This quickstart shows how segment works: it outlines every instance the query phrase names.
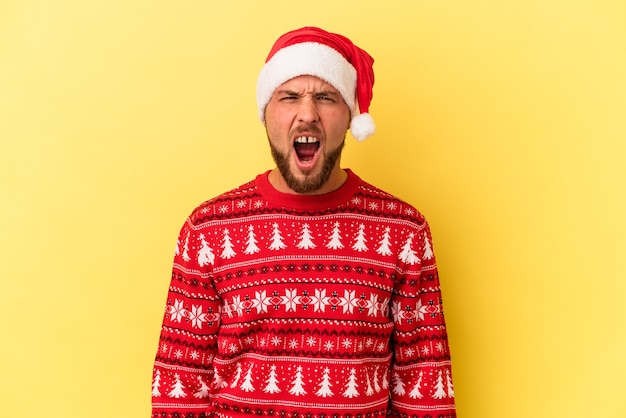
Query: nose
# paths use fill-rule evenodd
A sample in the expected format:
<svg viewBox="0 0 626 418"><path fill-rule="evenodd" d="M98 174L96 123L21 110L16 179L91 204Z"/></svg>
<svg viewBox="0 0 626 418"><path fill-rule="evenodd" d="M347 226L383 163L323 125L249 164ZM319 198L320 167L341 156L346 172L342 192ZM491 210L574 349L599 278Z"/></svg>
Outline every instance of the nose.
<svg viewBox="0 0 626 418"><path fill-rule="evenodd" d="M319 121L319 115L316 102L314 98L310 97L307 97L302 99L298 111L298 121L305 123L313 123Z"/></svg>

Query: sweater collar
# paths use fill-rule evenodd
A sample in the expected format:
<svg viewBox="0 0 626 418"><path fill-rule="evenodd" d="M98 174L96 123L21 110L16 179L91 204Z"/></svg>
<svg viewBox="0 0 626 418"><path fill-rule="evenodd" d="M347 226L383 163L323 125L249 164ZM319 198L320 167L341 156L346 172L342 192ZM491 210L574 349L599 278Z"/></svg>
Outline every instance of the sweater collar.
<svg viewBox="0 0 626 418"><path fill-rule="evenodd" d="M259 191L265 200L267 200L271 206L286 208L313 210L322 210L334 208L342 205L348 203L356 191L360 182L360 178L349 169L345 169L349 177L340 188L332 192L319 195L306 195L290 194L277 191L271 184L268 178L270 170L257 176L256 183Z"/></svg>

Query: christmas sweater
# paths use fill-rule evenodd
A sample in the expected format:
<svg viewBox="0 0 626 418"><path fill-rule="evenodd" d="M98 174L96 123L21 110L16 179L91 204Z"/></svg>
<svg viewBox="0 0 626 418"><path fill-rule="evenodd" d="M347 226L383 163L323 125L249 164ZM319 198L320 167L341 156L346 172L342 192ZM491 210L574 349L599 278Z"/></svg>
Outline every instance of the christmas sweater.
<svg viewBox="0 0 626 418"><path fill-rule="evenodd" d="M180 230L152 382L152 417L274 417L309 418L385 417L445 418L456 417L449 351L439 282L429 227L424 217L412 206L364 182L348 169L348 179L340 189L318 197L278 193L269 183L267 172L238 188L206 202L195 209Z"/></svg>

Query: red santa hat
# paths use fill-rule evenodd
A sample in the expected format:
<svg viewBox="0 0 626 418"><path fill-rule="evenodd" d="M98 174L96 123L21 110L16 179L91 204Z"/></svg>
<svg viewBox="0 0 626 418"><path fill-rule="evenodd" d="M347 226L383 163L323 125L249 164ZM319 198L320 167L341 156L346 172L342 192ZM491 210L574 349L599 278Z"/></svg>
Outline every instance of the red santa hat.
<svg viewBox="0 0 626 418"><path fill-rule="evenodd" d="M276 89L285 82L300 75L312 75L324 80L338 90L351 112L351 120L350 129L353 137L359 140L363 140L375 133L375 125L368 111L372 99L374 79L373 66L374 59L365 51L353 44L348 38L313 27L305 27L284 34L274 44L260 73L257 83L257 102L260 121L264 122L265 108Z"/></svg>

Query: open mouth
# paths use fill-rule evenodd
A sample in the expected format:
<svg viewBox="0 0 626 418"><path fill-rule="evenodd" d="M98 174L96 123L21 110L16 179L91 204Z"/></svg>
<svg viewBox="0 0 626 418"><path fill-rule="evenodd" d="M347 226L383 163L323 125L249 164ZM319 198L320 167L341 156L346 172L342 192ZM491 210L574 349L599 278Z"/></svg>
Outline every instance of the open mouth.
<svg viewBox="0 0 626 418"><path fill-rule="evenodd" d="M294 147L296 154L298 158L301 162L308 162L313 160L320 146L320 143L317 138L309 136L300 136L295 139Z"/></svg>

